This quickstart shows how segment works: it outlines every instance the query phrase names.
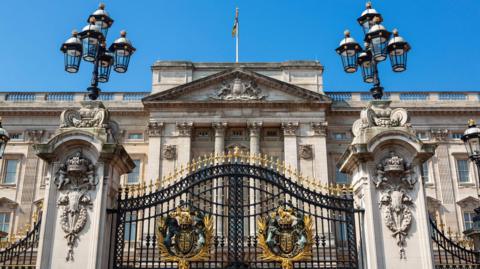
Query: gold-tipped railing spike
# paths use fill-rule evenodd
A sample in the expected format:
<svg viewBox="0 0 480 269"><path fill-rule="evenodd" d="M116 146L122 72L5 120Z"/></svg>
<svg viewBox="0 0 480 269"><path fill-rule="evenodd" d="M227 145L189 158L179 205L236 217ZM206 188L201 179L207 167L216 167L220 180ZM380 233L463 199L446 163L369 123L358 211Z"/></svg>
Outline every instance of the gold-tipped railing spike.
<svg viewBox="0 0 480 269"><path fill-rule="evenodd" d="M447 234L449 238L452 238L452 231L450 226L448 226L447 230Z"/></svg>

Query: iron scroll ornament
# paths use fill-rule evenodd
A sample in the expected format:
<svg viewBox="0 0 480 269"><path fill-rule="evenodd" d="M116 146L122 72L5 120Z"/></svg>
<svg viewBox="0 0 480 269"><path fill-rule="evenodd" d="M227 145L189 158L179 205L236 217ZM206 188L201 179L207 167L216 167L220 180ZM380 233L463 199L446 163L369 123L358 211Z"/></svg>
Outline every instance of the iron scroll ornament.
<svg viewBox="0 0 480 269"><path fill-rule="evenodd" d="M261 258L266 261L272 261L281 262L282 269L293 269L293 262L308 260L312 258L313 227L313 223L310 216L306 216L296 211L290 202L279 206L276 211L272 212L268 218L259 218L258 223L259 230L258 235L259 245L263 252Z"/></svg>
<svg viewBox="0 0 480 269"><path fill-rule="evenodd" d="M197 261L209 261L211 248L213 244L213 222L211 216L205 215L197 211L192 211L187 203L182 201L178 207L164 218L158 219L156 232L157 242L161 257L166 261L173 262L178 262L178 269L190 269L190 262Z"/></svg>

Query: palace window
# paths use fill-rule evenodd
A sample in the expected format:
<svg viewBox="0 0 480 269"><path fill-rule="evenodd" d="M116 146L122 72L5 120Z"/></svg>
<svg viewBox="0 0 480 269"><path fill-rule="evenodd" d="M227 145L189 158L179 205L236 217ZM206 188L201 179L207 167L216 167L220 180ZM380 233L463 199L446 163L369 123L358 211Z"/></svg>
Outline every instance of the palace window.
<svg viewBox="0 0 480 269"><path fill-rule="evenodd" d="M139 183L140 173L141 161L137 159L138 160L133 160L134 164L135 162L135 167L132 171L132 172L128 174L127 183L128 184L135 184Z"/></svg>
<svg viewBox="0 0 480 269"><path fill-rule="evenodd" d="M15 141L20 141L24 139L23 133L21 132L14 132L16 133L12 133L11 132L10 137L12 141L17 140Z"/></svg>
<svg viewBox="0 0 480 269"><path fill-rule="evenodd" d="M131 140L142 140L143 138L143 133L129 133L128 135L128 139Z"/></svg>
<svg viewBox="0 0 480 269"><path fill-rule="evenodd" d="M449 134L449 137L452 139L461 139L461 138L463 135L463 133L457 132L453 132Z"/></svg>
<svg viewBox="0 0 480 269"><path fill-rule="evenodd" d="M244 131L243 129L231 129L230 134L231 138L243 138L245 136Z"/></svg>
<svg viewBox="0 0 480 269"><path fill-rule="evenodd" d="M336 169L335 176L336 184L348 184L348 175L344 173L340 172L340 171L337 167Z"/></svg>
<svg viewBox="0 0 480 269"><path fill-rule="evenodd" d="M197 129L196 132L196 137L201 138L208 138L210 135L210 133L208 129Z"/></svg>
<svg viewBox="0 0 480 269"><path fill-rule="evenodd" d="M128 212L126 213L125 224L125 230L124 239L128 241L134 241L136 238L137 229L137 225L136 220L137 222L137 216L135 212Z"/></svg>
<svg viewBox="0 0 480 269"><path fill-rule="evenodd" d="M9 233L10 223L10 213L8 212L1 212L0 215L0 231L7 233Z"/></svg>
<svg viewBox="0 0 480 269"><path fill-rule="evenodd" d="M429 181L429 169L428 162L424 162L422 165L422 179L424 183L430 182Z"/></svg>
<svg viewBox="0 0 480 269"><path fill-rule="evenodd" d="M463 213L464 221L464 229L467 230L473 228L473 218L475 214L474 212L465 212Z"/></svg>
<svg viewBox="0 0 480 269"><path fill-rule="evenodd" d="M465 183L470 181L469 176L469 161L465 159L461 159L457 160L457 165L458 181L461 183Z"/></svg>
<svg viewBox="0 0 480 269"><path fill-rule="evenodd" d="M348 138L347 133L341 132L337 132L339 133L333 133L333 138L336 140L340 140L345 141L343 140L348 140Z"/></svg>
<svg viewBox="0 0 480 269"><path fill-rule="evenodd" d="M428 135L426 131L418 131L417 134L417 138L421 140L427 140L429 139Z"/></svg>
<svg viewBox="0 0 480 269"><path fill-rule="evenodd" d="M5 172L2 184L16 184L17 179L18 175L19 160L15 159L5 159L5 165L4 163Z"/></svg>

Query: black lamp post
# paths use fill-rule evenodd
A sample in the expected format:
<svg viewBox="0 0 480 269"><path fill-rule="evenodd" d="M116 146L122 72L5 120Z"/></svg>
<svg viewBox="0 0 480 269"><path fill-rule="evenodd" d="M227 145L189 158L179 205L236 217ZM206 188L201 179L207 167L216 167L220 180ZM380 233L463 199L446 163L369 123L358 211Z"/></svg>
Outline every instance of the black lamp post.
<svg viewBox="0 0 480 269"><path fill-rule="evenodd" d="M4 154L5 149L7 144L10 139L8 132L2 127L1 120L1 116L0 119L0 159L2 159Z"/></svg>
<svg viewBox="0 0 480 269"><path fill-rule="evenodd" d="M105 10L105 4L100 4L99 8L92 14L88 17L88 25L85 26L79 34L75 30L69 39L63 43L60 50L64 53L65 71L72 73L78 72L81 60L93 63L93 68L91 84L87 89L91 100L95 100L99 97L100 90L98 83L104 83L108 82L112 66L115 71L119 73L126 73L131 56L135 51L135 49L126 37L126 32L122 30L120 38L116 39L108 49L106 45L106 38L109 28L113 25L113 20Z"/></svg>
<svg viewBox="0 0 480 269"><path fill-rule="evenodd" d="M465 145L470 160L476 164L478 173L480 174L480 128L476 126L476 122L472 119L468 121L468 127L461 138ZM472 238L474 242L475 250L480 251L480 206L474 210L476 214L473 218L473 227L463 233Z"/></svg>
<svg viewBox="0 0 480 269"><path fill-rule="evenodd" d="M374 99L381 99L383 95L383 88L381 85L377 65L386 59L388 54L394 72L402 72L406 70L407 54L410 49L409 45L403 38L399 36L397 29L393 30L393 37L390 38L392 34L380 23L383 21L381 14L371 7L371 3L368 2L365 10L357 20L364 32L364 38L365 46L364 50L351 36L349 30L345 31L345 35L336 51L341 57L344 71L348 73L353 73L357 71L357 66L361 66L363 81L367 83L373 83L374 85L370 90Z"/></svg>

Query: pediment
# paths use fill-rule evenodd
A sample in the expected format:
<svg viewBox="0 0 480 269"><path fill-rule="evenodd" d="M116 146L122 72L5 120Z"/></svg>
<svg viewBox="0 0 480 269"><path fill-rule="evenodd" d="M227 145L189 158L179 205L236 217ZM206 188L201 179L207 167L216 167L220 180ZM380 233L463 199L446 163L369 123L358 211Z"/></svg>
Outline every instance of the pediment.
<svg viewBox="0 0 480 269"><path fill-rule="evenodd" d="M0 207L6 207L12 209L16 208L18 205L18 203L6 197L0 197Z"/></svg>
<svg viewBox="0 0 480 269"><path fill-rule="evenodd" d="M325 103L331 103L331 99L327 96L275 79L244 69L232 69L217 73L171 89L145 97L142 101L146 105L154 103L172 102L180 102L213 103L217 102L222 103L245 103L294 102Z"/></svg>
<svg viewBox="0 0 480 269"><path fill-rule="evenodd" d="M464 198L459 201L456 202L460 207L465 208L470 208L472 209L477 207L479 202L480 202L479 199L475 198L471 196L469 196Z"/></svg>

